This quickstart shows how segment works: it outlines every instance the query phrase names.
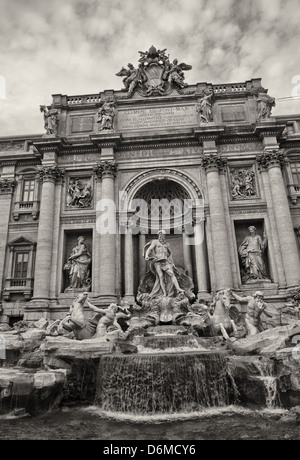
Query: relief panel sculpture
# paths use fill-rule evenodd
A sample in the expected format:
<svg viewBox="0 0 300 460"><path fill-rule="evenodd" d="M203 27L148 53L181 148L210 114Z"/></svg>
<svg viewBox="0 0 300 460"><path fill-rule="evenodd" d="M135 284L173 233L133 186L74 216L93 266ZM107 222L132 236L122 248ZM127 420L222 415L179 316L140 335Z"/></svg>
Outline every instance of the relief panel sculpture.
<svg viewBox="0 0 300 460"><path fill-rule="evenodd" d="M239 169L230 169L230 191L232 200L240 200L252 198L257 196L257 190L255 174L254 170L251 168L241 168Z"/></svg>
<svg viewBox="0 0 300 460"><path fill-rule="evenodd" d="M69 183L67 193L67 206L70 210L70 208L79 208L81 209L86 208L90 208L92 205L93 192L91 182L92 181L91 177L79 177L81 178L75 177L77 178L69 178Z"/></svg>

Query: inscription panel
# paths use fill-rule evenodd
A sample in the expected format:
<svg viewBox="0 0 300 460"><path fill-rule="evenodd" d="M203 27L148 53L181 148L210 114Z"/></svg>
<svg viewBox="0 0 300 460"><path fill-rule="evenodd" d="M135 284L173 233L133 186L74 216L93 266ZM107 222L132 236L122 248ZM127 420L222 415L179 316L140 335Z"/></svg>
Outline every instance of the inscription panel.
<svg viewBox="0 0 300 460"><path fill-rule="evenodd" d="M94 128L94 117L92 116L79 116L77 117L73 117L71 121L71 133L79 133L92 132Z"/></svg>
<svg viewBox="0 0 300 460"><path fill-rule="evenodd" d="M244 152L260 151L264 149L261 143L240 143L236 144L222 144L218 146L218 151L222 153Z"/></svg>
<svg viewBox="0 0 300 460"><path fill-rule="evenodd" d="M179 157L194 155L201 155L203 152L203 148L200 146L195 146L191 147L174 148L154 149L147 149L127 151L121 151L117 152L117 160L127 159L131 159L138 158L138 159L145 158L168 158L176 156L181 156Z"/></svg>
<svg viewBox="0 0 300 460"><path fill-rule="evenodd" d="M98 159L99 161L99 153L88 153L82 152L84 153L72 154L64 155L63 157L59 157L58 161L59 165L67 165L80 164L95 163Z"/></svg>
<svg viewBox="0 0 300 460"><path fill-rule="evenodd" d="M245 106L241 105L235 105L237 106L232 106L222 107L221 111L222 113L222 119L224 123L229 122L242 122L246 121L246 117Z"/></svg>
<svg viewBox="0 0 300 460"><path fill-rule="evenodd" d="M155 108L133 109L120 110L118 113L118 130L121 131L139 129L159 128L176 127L197 126L197 114L194 105L189 105L185 106L159 107Z"/></svg>

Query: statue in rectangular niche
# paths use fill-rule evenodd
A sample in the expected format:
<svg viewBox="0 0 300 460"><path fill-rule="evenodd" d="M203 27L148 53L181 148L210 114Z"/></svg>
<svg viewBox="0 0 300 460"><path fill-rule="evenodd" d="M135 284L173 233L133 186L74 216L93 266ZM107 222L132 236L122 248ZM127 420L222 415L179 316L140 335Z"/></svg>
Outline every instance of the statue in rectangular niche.
<svg viewBox="0 0 300 460"><path fill-rule="evenodd" d="M69 285L66 291L71 290L90 291L91 287L90 268L92 257L85 243L85 238L82 236L78 236L78 244L72 250L64 267L64 270L68 272L69 278Z"/></svg>
<svg viewBox="0 0 300 460"><path fill-rule="evenodd" d="M92 191L91 178L70 178L69 183L67 197L67 207L72 208L87 208L91 207L92 203Z"/></svg>
<svg viewBox="0 0 300 460"><path fill-rule="evenodd" d="M264 232L262 237L256 233L256 227L251 225L248 229L249 231L249 235L245 237L245 238L238 248L239 255L240 255L243 267L242 274L242 280L244 284L254 283L261 281L269 281L266 268L265 263L263 259L263 253L267 246L267 239Z"/></svg>

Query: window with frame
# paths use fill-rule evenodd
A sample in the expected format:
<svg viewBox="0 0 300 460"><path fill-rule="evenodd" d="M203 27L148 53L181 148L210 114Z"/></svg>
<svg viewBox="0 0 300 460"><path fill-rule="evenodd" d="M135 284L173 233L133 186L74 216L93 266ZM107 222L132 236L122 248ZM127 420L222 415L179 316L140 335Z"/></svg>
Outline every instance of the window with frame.
<svg viewBox="0 0 300 460"><path fill-rule="evenodd" d="M29 255L29 251L18 251L15 253L14 274L14 278L17 279L23 279L27 278L28 265Z"/></svg>
<svg viewBox="0 0 300 460"><path fill-rule="evenodd" d="M30 202L34 201L35 179L25 179L23 183L23 187L22 200L24 202Z"/></svg>

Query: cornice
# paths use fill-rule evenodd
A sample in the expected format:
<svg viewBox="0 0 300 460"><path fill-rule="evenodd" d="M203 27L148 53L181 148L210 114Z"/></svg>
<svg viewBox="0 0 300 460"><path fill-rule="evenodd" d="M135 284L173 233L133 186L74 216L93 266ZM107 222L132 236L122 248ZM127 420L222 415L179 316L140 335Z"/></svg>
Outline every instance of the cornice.
<svg viewBox="0 0 300 460"><path fill-rule="evenodd" d="M37 140L33 142L33 145L39 154L43 154L47 152L52 152L61 153L66 145L66 143L64 139L55 137L48 135L50 136L44 135L46 136L41 139Z"/></svg>
<svg viewBox="0 0 300 460"><path fill-rule="evenodd" d="M254 132L258 136L261 141L265 138L268 137L274 137L278 138L283 132L286 127L286 125L278 125L275 123L269 122L271 123L260 123L256 124Z"/></svg>
<svg viewBox="0 0 300 460"><path fill-rule="evenodd" d="M111 133L107 134L94 134L89 136L92 143L97 146L97 147L102 149L105 148L111 148L115 149L120 144L122 140L122 135L120 134Z"/></svg>

